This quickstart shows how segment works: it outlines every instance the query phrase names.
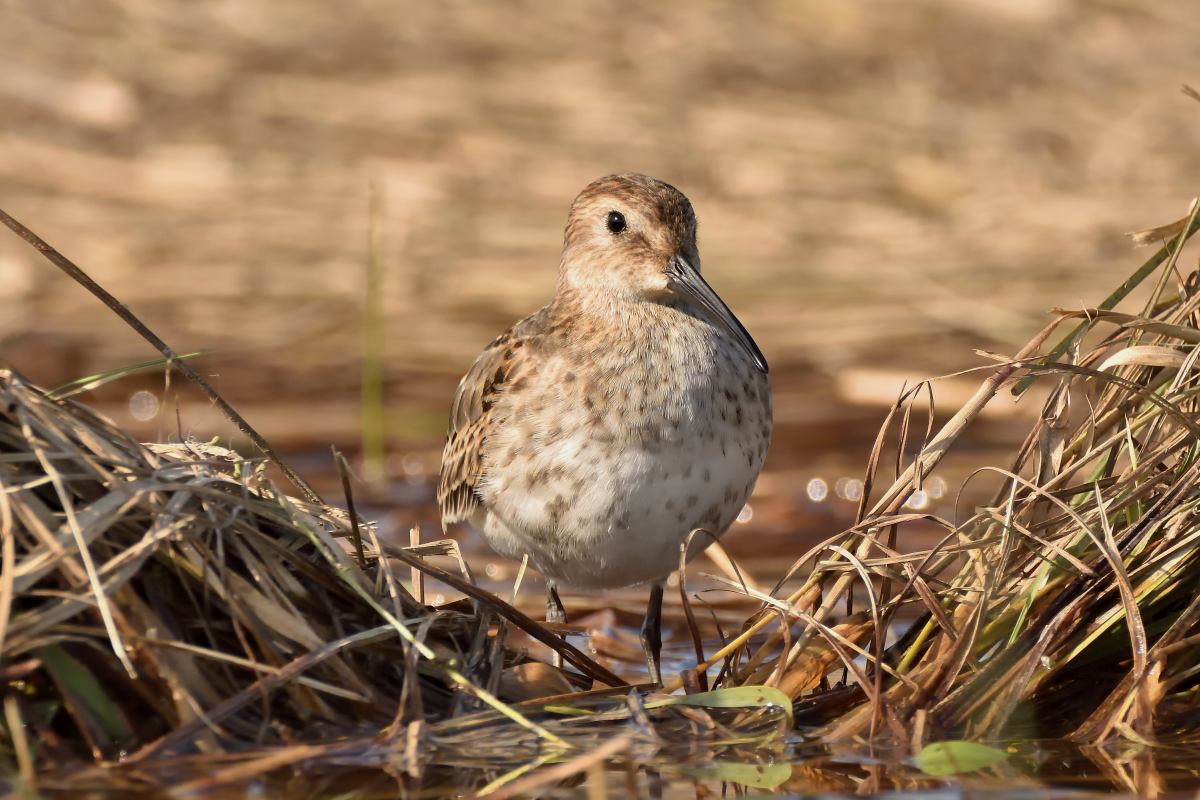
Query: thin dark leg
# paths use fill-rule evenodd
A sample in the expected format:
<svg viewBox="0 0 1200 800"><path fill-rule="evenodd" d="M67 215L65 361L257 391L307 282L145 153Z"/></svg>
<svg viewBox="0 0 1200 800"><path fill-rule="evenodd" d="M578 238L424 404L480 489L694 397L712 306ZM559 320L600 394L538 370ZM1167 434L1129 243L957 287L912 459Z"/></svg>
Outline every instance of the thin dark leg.
<svg viewBox="0 0 1200 800"><path fill-rule="evenodd" d="M566 623L566 613L558 593L555 582L547 580L546 584L547 592L547 599L546 622L553 625L561 625Z"/></svg>
<svg viewBox="0 0 1200 800"><path fill-rule="evenodd" d="M546 623L552 625L563 625L566 621L566 613L557 591L556 584L548 579L546 583L547 593L547 600ZM555 651L552 656L552 666L563 669L563 658L560 652Z"/></svg>
<svg viewBox="0 0 1200 800"><path fill-rule="evenodd" d="M663 581L652 583L646 614L641 631L641 641L646 658L650 681L656 685L661 685L660 659L661 647L661 617L664 588Z"/></svg>

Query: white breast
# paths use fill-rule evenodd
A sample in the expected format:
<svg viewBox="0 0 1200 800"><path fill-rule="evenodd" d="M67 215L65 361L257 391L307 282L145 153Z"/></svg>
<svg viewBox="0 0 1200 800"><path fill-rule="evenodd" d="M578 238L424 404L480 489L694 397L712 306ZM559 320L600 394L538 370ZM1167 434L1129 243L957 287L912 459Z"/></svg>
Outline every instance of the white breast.
<svg viewBox="0 0 1200 800"><path fill-rule="evenodd" d="M662 578L678 567L680 546L694 529L703 528L716 537L726 530L748 499L764 460L771 429L771 407L766 379L740 357L725 350L708 354L711 370L664 367L655 373L656 380L635 380L621 372L602 385L590 384L558 360L548 364L539 377L538 403L523 402L489 444L481 490L484 502L475 522L496 550L515 559L527 553L534 568L555 581L590 588L611 588ZM695 555L712 542L711 537L697 533L688 556Z"/></svg>

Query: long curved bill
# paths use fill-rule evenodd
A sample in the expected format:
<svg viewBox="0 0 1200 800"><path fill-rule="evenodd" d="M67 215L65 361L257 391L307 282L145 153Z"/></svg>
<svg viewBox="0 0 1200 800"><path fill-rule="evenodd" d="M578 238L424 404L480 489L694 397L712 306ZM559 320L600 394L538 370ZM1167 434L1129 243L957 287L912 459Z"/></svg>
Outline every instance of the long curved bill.
<svg viewBox="0 0 1200 800"><path fill-rule="evenodd" d="M681 293L696 303L710 316L712 320L723 328L740 344L750 357L758 370L764 374L768 373L768 364L761 351L749 333L728 307L682 254L677 254L672 260L667 271L671 289Z"/></svg>

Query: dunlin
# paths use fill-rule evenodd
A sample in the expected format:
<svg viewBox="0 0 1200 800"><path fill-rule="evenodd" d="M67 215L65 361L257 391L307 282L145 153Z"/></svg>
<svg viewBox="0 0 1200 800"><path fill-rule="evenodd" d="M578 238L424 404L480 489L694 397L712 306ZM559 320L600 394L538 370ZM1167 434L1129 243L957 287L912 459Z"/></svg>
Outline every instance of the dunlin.
<svg viewBox="0 0 1200 800"><path fill-rule="evenodd" d="M688 556L696 555L729 527L750 496L766 455L773 425L767 362L749 333L701 276L694 211L688 199L674 187L644 175L624 174L601 178L585 188L571 205L554 300L492 341L460 382L452 407L438 490L444 525L469 520L501 555L523 558L547 579L547 621L565 622L556 584L601 589L651 582L652 588L641 636L652 681L658 682L663 581L679 564L681 546L695 529Z"/></svg>

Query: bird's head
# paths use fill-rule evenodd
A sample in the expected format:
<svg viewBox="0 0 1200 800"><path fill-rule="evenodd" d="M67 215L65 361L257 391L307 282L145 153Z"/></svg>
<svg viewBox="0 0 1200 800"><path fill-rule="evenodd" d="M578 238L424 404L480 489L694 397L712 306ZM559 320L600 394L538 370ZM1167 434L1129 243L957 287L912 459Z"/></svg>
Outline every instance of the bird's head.
<svg viewBox="0 0 1200 800"><path fill-rule="evenodd" d="M559 282L576 293L652 302L680 302L696 310L736 339L762 372L767 372L767 362L749 333L702 277L696 238L696 217L689 199L672 185L641 174L627 173L600 178L587 186L574 200L567 222Z"/></svg>

